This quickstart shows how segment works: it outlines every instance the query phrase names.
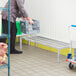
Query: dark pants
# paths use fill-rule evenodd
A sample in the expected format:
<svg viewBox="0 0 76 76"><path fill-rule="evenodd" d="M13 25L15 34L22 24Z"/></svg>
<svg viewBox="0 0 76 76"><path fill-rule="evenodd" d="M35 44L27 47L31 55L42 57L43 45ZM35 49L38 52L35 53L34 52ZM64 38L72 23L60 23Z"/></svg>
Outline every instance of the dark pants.
<svg viewBox="0 0 76 76"><path fill-rule="evenodd" d="M16 23L14 23L10 22L10 51L14 51L15 47L15 41L17 29L16 28ZM6 20L2 20L3 29L3 33L8 34L8 21ZM2 39L0 39L0 42L2 42L6 43L6 38Z"/></svg>

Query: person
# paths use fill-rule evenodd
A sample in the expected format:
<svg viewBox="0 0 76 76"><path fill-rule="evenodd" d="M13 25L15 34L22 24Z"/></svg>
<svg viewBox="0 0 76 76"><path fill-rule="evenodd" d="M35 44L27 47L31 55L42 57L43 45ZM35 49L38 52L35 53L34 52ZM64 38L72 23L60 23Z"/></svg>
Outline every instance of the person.
<svg viewBox="0 0 76 76"><path fill-rule="evenodd" d="M11 34L10 39L10 53L13 54L21 54L22 52L23 51L19 51L15 49L15 40L17 31L16 26L16 18L19 17L20 17L25 20L28 20L30 24L33 24L33 20L29 17L26 11L27 10L25 10L23 5L25 0L10 0L10 8L11 6L10 11L10 36ZM3 29L3 33L8 34L8 11L2 11L2 21ZM0 39L0 42L4 42L5 43L6 42L6 38L2 39ZM5 6L5 8L8 8L8 1Z"/></svg>

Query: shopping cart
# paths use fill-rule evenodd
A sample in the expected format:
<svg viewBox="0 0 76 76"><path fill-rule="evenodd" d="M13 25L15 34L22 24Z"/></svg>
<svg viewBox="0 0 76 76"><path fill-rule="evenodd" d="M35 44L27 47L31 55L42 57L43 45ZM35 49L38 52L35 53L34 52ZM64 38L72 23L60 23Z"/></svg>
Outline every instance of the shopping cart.
<svg viewBox="0 0 76 76"><path fill-rule="evenodd" d="M74 64L76 64L76 50L74 49L74 57L72 57L72 55L71 48L76 48L76 44L75 46L76 42L76 41L73 41L70 39L70 52L67 57L66 61L69 62L69 68L72 69L74 68ZM69 38L71 38L71 27L74 28L76 28L76 25L73 25L69 26L69 35L70 37Z"/></svg>

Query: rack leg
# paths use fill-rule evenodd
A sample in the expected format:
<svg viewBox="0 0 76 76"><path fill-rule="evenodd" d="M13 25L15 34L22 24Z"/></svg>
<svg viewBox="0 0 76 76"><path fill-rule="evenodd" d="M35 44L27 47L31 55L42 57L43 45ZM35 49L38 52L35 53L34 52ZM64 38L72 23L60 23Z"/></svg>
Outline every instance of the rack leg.
<svg viewBox="0 0 76 76"><path fill-rule="evenodd" d="M70 49L70 54L71 52L71 47Z"/></svg>
<svg viewBox="0 0 76 76"><path fill-rule="evenodd" d="M28 44L30 47L30 34L29 36Z"/></svg>
<svg viewBox="0 0 76 76"><path fill-rule="evenodd" d="M58 63L60 63L60 49L58 49Z"/></svg>
<svg viewBox="0 0 76 76"><path fill-rule="evenodd" d="M35 34L34 38L35 36L35 46L37 49L37 35Z"/></svg>
<svg viewBox="0 0 76 76"><path fill-rule="evenodd" d="M17 42L19 42L19 37L17 37Z"/></svg>
<svg viewBox="0 0 76 76"><path fill-rule="evenodd" d="M28 44L30 47L30 40L28 40Z"/></svg>
<svg viewBox="0 0 76 76"><path fill-rule="evenodd" d="M10 0L8 0L8 76L10 76Z"/></svg>
<svg viewBox="0 0 76 76"><path fill-rule="evenodd" d="M37 41L35 41L35 46L37 49Z"/></svg>
<svg viewBox="0 0 76 76"><path fill-rule="evenodd" d="M20 50L22 50L22 38L20 36Z"/></svg>

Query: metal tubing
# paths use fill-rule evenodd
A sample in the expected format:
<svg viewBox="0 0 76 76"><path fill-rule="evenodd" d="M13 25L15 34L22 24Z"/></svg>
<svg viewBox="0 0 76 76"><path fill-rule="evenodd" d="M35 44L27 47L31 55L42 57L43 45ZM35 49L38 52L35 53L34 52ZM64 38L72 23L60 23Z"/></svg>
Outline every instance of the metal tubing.
<svg viewBox="0 0 76 76"><path fill-rule="evenodd" d="M10 0L8 0L8 76L10 76Z"/></svg>

